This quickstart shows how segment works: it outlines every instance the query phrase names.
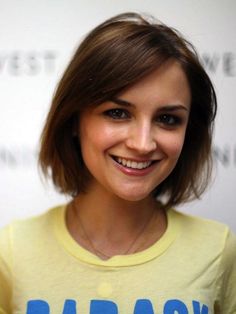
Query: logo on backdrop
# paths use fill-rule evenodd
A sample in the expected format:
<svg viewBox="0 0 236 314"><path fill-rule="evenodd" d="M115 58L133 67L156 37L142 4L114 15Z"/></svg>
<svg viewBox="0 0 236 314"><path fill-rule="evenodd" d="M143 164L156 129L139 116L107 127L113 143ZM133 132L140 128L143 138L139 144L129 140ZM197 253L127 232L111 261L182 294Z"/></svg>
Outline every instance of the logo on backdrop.
<svg viewBox="0 0 236 314"><path fill-rule="evenodd" d="M0 51L0 75L5 74L12 76L35 76L41 73L47 74L51 74L55 72L55 68L57 56L56 52L52 50L34 51L22 51L10 51L8 52ZM200 53L200 58L205 68L210 74L221 73L227 77L236 77L236 53L230 51L221 53L217 52L212 52L210 53L206 52Z"/></svg>
<svg viewBox="0 0 236 314"><path fill-rule="evenodd" d="M16 146L8 147L3 145L2 147L0 144L0 168L10 169L15 170L13 169L27 168L31 168L35 166L37 162L37 152L33 148L25 146Z"/></svg>
<svg viewBox="0 0 236 314"><path fill-rule="evenodd" d="M16 77L19 76L36 76L40 74L47 74L47 75L55 73L57 55L55 51L49 50L44 50L42 51L18 51L4 52L0 51L0 75L5 74Z"/></svg>
<svg viewBox="0 0 236 314"><path fill-rule="evenodd" d="M213 154L214 158L218 164L219 163L222 167L227 168L232 168L232 167L236 168L236 144L229 144L231 145L219 146L214 146L213 150Z"/></svg>
<svg viewBox="0 0 236 314"><path fill-rule="evenodd" d="M21 168L25 169L26 168L32 168L36 166L37 162L37 156L38 154L36 150L31 147L16 146L8 147L0 144L0 169L12 169L12 170ZM222 167L226 169L236 168L236 143L225 145L221 146L215 145L213 149L213 153L215 161Z"/></svg>
<svg viewBox="0 0 236 314"><path fill-rule="evenodd" d="M236 76L236 54L232 52L228 52L220 53L214 52L212 53L204 53L200 54L200 58L206 70L210 73L214 74L219 72L228 77L232 77Z"/></svg>

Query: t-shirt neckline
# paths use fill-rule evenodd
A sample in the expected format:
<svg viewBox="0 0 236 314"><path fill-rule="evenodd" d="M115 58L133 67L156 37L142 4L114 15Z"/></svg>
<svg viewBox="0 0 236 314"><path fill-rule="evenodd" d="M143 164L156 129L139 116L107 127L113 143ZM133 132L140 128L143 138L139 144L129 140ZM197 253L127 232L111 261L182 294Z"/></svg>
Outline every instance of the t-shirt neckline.
<svg viewBox="0 0 236 314"><path fill-rule="evenodd" d="M170 208L167 212L167 228L165 232L160 239L148 248L142 251L133 254L125 255L118 255L114 256L107 260L103 260L89 251L84 248L79 244L75 240L71 235L68 230L66 224L65 216L66 212L66 205L58 207L54 209L53 214L53 221L55 233L58 240L63 246L65 250L82 262L89 264L106 267L122 267L136 265L145 263L156 258L164 253L167 249L173 242L177 236L179 232L179 225L177 217L177 212Z"/></svg>

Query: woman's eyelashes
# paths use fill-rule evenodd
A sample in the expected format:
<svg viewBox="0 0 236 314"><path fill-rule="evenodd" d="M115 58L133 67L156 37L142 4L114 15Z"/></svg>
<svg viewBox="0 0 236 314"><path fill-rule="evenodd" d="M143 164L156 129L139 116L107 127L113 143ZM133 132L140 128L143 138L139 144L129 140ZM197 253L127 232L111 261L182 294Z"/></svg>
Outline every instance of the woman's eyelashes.
<svg viewBox="0 0 236 314"><path fill-rule="evenodd" d="M156 117L155 121L159 124L163 125L164 126L171 127L175 127L182 124L182 120L184 120L179 116L172 114L162 114L157 117Z"/></svg>
<svg viewBox="0 0 236 314"><path fill-rule="evenodd" d="M161 126L166 127L173 128L178 126L182 124L183 120L183 118L178 115L167 113L162 113L153 118L154 123ZM132 114L128 111L125 109L117 108L113 108L103 112L103 116L104 115L110 119L115 120L128 120L132 118Z"/></svg>
<svg viewBox="0 0 236 314"><path fill-rule="evenodd" d="M120 120L129 119L130 117L130 113L126 110L119 108L113 108L115 109L110 109L105 111L103 114L108 117L115 120Z"/></svg>

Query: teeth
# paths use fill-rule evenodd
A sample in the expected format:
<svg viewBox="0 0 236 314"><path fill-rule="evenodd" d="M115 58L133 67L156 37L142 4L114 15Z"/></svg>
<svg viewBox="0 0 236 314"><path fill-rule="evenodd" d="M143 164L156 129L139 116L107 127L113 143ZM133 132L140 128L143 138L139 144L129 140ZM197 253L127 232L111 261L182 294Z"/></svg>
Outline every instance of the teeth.
<svg viewBox="0 0 236 314"><path fill-rule="evenodd" d="M116 160L119 164L121 164L126 167L134 169L144 169L150 166L152 162L153 161L139 162L128 160L118 157Z"/></svg>

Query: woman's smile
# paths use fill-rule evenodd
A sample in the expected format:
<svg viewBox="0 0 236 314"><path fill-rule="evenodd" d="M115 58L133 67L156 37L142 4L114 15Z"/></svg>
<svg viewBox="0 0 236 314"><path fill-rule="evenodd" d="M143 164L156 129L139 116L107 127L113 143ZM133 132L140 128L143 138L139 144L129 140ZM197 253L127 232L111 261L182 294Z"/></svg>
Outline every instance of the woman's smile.
<svg viewBox="0 0 236 314"><path fill-rule="evenodd" d="M163 65L157 70L153 72L110 101L105 102L82 113L79 122L80 145L84 162L93 179L90 187L96 185L110 193L128 200L139 200L150 196L151 192L171 173L177 162L183 146L190 108L191 95L187 79L180 65L176 62L170 61Z"/></svg>
<svg viewBox="0 0 236 314"><path fill-rule="evenodd" d="M150 165L155 161L150 160L146 160L140 161L129 158L118 157L116 156L112 156L113 159L118 163L123 166L127 168L137 169L141 170L150 167Z"/></svg>

